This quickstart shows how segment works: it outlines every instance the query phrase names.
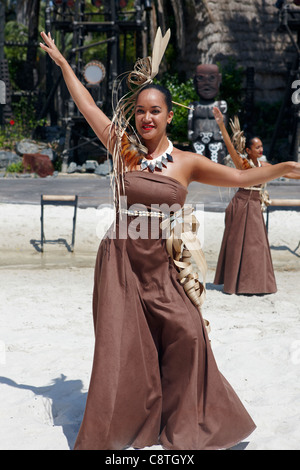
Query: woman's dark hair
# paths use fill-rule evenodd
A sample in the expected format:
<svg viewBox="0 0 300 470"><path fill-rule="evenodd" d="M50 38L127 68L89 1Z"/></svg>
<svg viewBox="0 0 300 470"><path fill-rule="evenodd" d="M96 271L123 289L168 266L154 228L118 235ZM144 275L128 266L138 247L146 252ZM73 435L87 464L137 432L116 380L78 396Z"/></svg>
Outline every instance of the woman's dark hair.
<svg viewBox="0 0 300 470"><path fill-rule="evenodd" d="M259 139L261 140L259 136L255 135L248 135L244 136L246 137L245 145L245 149L248 148L250 149L253 143L254 139Z"/></svg>
<svg viewBox="0 0 300 470"><path fill-rule="evenodd" d="M147 85L140 90L137 96L138 97L141 92L147 89L155 89L161 92L164 96L168 111L169 113L172 109L172 96L169 90L161 85L152 83Z"/></svg>

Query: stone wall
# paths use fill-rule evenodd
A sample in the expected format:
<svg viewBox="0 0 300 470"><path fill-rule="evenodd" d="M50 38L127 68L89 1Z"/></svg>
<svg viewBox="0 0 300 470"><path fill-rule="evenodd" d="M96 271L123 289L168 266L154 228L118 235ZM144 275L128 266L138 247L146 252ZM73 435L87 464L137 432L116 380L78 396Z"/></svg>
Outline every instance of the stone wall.
<svg viewBox="0 0 300 470"><path fill-rule="evenodd" d="M255 101L275 102L281 100L287 83L287 75L295 55L295 50L287 32L278 32L279 22L279 11L275 6L275 0L186 0L184 9L185 39L178 68L187 72L188 78L193 76L196 66L200 63L226 63L229 56L234 57L238 65L244 68L255 67Z"/></svg>

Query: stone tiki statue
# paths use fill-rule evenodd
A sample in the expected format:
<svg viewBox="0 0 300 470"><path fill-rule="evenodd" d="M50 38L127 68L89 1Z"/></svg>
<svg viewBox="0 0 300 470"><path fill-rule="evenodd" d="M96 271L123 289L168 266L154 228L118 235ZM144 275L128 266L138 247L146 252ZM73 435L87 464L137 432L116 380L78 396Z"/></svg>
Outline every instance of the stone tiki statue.
<svg viewBox="0 0 300 470"><path fill-rule="evenodd" d="M217 65L213 64L202 64L197 66L194 81L196 91L199 96L199 101L189 104L194 109L189 111L188 122L188 137L192 144L193 148L196 153L204 155L214 161L219 163L223 163L224 158L227 154L226 147L223 140L219 127L216 122L212 111L213 107L218 107L225 116L225 123L227 119L227 104L225 100L216 101L215 99L218 93L222 78L221 74Z"/></svg>

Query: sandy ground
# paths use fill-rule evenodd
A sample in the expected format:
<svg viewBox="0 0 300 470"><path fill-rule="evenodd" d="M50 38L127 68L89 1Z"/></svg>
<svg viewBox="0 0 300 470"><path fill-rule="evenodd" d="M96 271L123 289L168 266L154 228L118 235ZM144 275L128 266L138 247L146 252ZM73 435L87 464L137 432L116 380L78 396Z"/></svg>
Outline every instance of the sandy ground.
<svg viewBox="0 0 300 470"><path fill-rule="evenodd" d="M72 449L84 410L91 368L94 342L91 309L94 262L100 238L110 223L111 210L107 207L78 209L74 253L70 251L73 209L69 207L45 207L45 234L47 242L42 254L40 250L40 207L35 205L0 204L0 421L0 450L30 449L39 450ZM300 449L300 288L300 213L293 211L278 211L270 214L269 238L279 291L273 295L248 297L223 294L221 286L214 286L212 282L224 226L224 214L218 213L199 214L203 229L201 237L209 268L206 301L203 308L204 317L210 321L212 328L210 336L219 368L235 389L256 423L258 429L237 448L249 450Z"/></svg>

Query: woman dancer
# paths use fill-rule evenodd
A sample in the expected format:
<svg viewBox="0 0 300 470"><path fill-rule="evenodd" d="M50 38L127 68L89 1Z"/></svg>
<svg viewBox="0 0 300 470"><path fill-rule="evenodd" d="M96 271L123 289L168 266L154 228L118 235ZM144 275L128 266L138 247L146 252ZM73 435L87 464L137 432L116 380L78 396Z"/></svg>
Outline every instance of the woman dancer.
<svg viewBox="0 0 300 470"><path fill-rule="evenodd" d="M269 245L266 228L261 208L264 203L264 188L260 185L256 186L250 185L250 187L239 188L225 211L225 227L214 280L214 284L224 284L224 292L230 294L268 294L275 293L277 289ZM232 143L225 126L222 114L217 107L213 109L214 115L222 133L225 144L236 168L243 170L247 170L253 167L271 167L269 163L260 160L263 155L263 145L259 137L251 137L246 139L240 130L238 120L232 123L233 135L233 143ZM285 177L298 178L294 173L286 173ZM246 158L242 157L246 152Z"/></svg>
<svg viewBox="0 0 300 470"><path fill-rule="evenodd" d="M133 91L133 100L124 109L133 109L137 134L143 145L140 151L135 150L127 133L128 121L121 103L111 121L97 106L86 89L76 77L68 63L57 49L50 34L41 33L44 43L40 45L61 68L67 86L77 106L104 145L113 153L116 174L122 179L115 193L126 195L128 205L123 211L123 215L100 245L96 262L93 304L95 335L95 347L92 373L84 417L75 445L75 449L122 449L127 447L142 448L159 444L167 449L186 450L228 448L243 439L254 430L255 425L232 388L217 368L201 314L188 295L179 279L175 263L167 250L167 241L163 237L149 238L146 227L139 238L133 236L119 237L118 227L126 216L130 232L136 219L152 219L151 204L184 205L188 184L192 181L224 186L246 186L265 182L291 170L300 174L300 165L294 162L281 163L270 168L255 168L246 172L216 164L202 156L174 148L167 138L166 127L172 120L171 98L169 92L151 85L157 63L154 57L143 60L143 67L138 63L139 74L146 77L138 91ZM133 203L140 203L146 210L130 211ZM127 132L121 132L122 124Z"/></svg>

